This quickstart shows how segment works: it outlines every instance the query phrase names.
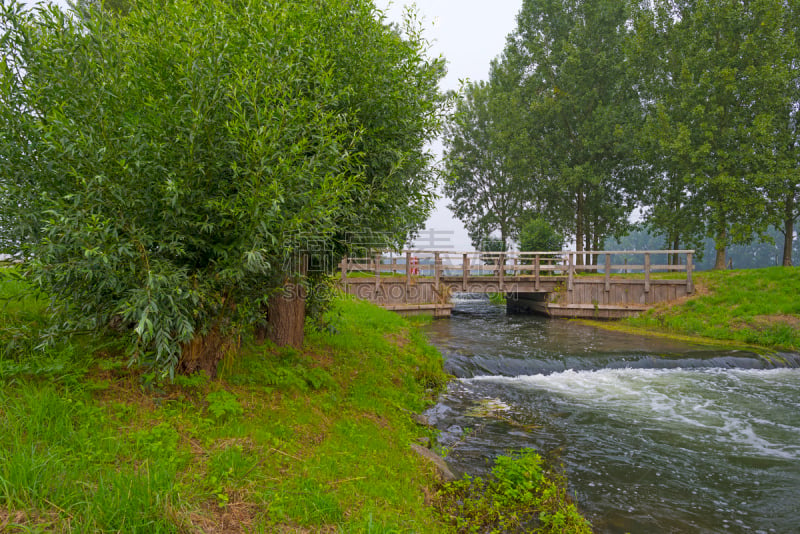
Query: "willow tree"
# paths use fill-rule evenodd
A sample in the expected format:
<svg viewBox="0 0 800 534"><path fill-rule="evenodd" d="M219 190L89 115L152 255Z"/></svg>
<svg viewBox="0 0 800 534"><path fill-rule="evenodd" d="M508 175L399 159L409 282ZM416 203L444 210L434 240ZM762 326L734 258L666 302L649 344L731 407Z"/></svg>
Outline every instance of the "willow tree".
<svg viewBox="0 0 800 534"><path fill-rule="evenodd" d="M3 247L26 257L32 278L51 295L62 330L115 328L130 335L133 358L166 374L203 368L213 374L222 354L234 350L241 335L268 321L292 332L270 332L278 341L296 343L302 331L302 298L307 282L303 258L345 252L350 236L368 232L385 243L403 240L430 208L433 176L424 144L437 133L442 100L436 87L443 72L441 61L425 59L426 42L413 29L403 34L384 23L369 0L211 1L206 2L137 0L123 16L88 8L78 17L53 6L26 7L18 2L3 3L0 19L0 193Z"/></svg>

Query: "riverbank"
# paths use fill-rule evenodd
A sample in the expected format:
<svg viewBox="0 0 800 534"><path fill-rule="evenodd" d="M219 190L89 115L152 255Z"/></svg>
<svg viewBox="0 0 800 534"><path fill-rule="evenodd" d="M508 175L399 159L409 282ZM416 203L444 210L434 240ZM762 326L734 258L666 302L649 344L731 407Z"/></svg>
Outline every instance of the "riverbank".
<svg viewBox="0 0 800 534"><path fill-rule="evenodd" d="M173 384L156 384L150 376L128 366L114 339L81 338L41 351L34 350L36 333L47 321L41 301L26 298L8 301L0 316L0 531L251 532L365 532L388 531L449 532L447 523L427 502L437 488L437 472L409 447L420 437L433 438L433 432L415 423L409 415L428 406L446 381L439 355L410 323L396 315L353 301L338 301L331 312L330 332L310 332L303 352L266 345L245 347L240 357L225 363L218 381L202 375L176 378ZM24 289L17 283L5 282L6 295Z"/></svg>
<svg viewBox="0 0 800 534"><path fill-rule="evenodd" d="M584 321L599 327L642 335L654 335L709 344L792 352L800 351L800 287L800 267L775 267L762 269L696 272L695 276L696 294L681 301L663 304L638 316L610 323L593 321Z"/></svg>
<svg viewBox="0 0 800 534"><path fill-rule="evenodd" d="M0 531L250 532L456 532L470 523L465 513L456 518L446 503L463 485L442 493L437 468L412 450L411 444L436 442L435 430L419 425L413 416L432 404L447 381L439 352L427 342L416 323L366 303L347 299L337 300L329 314L328 328L322 332L309 331L303 351L247 344L237 358L225 362L216 380L200 375L175 378L174 384L157 383L152 376L126 365L123 348L112 338L80 337L44 350L35 350L39 332L46 326L45 301L24 295L29 291L22 282L2 280L0 286L5 306L0 311ZM561 509L570 505L564 492ZM500 495L510 507L507 490Z"/></svg>

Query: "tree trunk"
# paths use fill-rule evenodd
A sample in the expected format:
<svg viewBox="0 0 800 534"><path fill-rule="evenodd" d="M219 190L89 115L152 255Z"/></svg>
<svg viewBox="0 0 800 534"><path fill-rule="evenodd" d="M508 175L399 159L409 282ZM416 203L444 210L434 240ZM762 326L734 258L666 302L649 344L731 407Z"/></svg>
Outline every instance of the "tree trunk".
<svg viewBox="0 0 800 534"><path fill-rule="evenodd" d="M268 302L266 335L278 346L289 346L301 349L304 339L305 297L305 288L300 284L286 282L283 291L271 297Z"/></svg>
<svg viewBox="0 0 800 534"><path fill-rule="evenodd" d="M679 236L676 231L672 240L672 250L678 250L680 245ZM677 265L680 263L680 259L679 254L676 252L671 255L671 258L669 264L672 265Z"/></svg>
<svg viewBox="0 0 800 534"><path fill-rule="evenodd" d="M716 256L715 261L714 270L722 270L726 269L726 249L727 233L725 230L721 230L717 236L715 243Z"/></svg>
<svg viewBox="0 0 800 534"><path fill-rule="evenodd" d="M788 267L792 266L792 253L794 237L794 217L795 203L796 201L794 192L788 196L785 208L784 221L785 226L784 231L784 244L782 264L783 266Z"/></svg>
<svg viewBox="0 0 800 534"><path fill-rule="evenodd" d="M584 231L583 208L583 195L580 190L577 195L576 216L576 253L576 265L583 265L583 250Z"/></svg>
<svg viewBox="0 0 800 534"><path fill-rule="evenodd" d="M592 251L592 229L590 225L586 223L585 228L585 251ZM584 265L592 265L592 255L586 254Z"/></svg>
<svg viewBox="0 0 800 534"><path fill-rule="evenodd" d="M595 230L594 240L594 244L593 249L596 251L600 251L603 247L600 240L599 233ZM596 267L599 263L599 255L593 255L592 262Z"/></svg>
<svg viewBox="0 0 800 534"><path fill-rule="evenodd" d="M198 336L182 346L181 357L177 369L179 373L189 375L204 370L208 376L214 379L217 375L219 363L223 360L226 355L238 349L240 341L239 337L223 336L220 333L217 325L210 332L203 336Z"/></svg>

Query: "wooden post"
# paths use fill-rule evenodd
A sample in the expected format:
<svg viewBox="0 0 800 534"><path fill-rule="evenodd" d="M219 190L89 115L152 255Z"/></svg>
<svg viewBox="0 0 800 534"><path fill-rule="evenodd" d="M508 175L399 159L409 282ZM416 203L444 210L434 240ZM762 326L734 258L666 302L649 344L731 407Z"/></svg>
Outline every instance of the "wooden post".
<svg viewBox="0 0 800 534"><path fill-rule="evenodd" d="M441 262L440 252L435 252L434 267L434 273L435 289L437 293L439 292L441 271L442 261Z"/></svg>
<svg viewBox="0 0 800 534"><path fill-rule="evenodd" d="M650 289L650 266L651 268L650 254L645 252L644 257L645 282L644 289L645 293L649 293Z"/></svg>
<svg viewBox="0 0 800 534"><path fill-rule="evenodd" d="M375 254L374 259L375 281L375 285L376 297L380 287L380 262L381 260L379 252L378 254Z"/></svg>
<svg viewBox="0 0 800 534"><path fill-rule="evenodd" d="M462 291L467 291L467 283L469 272L469 268L470 262L467 253L464 253L462 263L462 276L463 274L462 283Z"/></svg>
<svg viewBox="0 0 800 534"><path fill-rule="evenodd" d="M505 258L505 254L501 252L498 260L498 264L499 288L502 293L504 287L504 276Z"/></svg>
<svg viewBox="0 0 800 534"><path fill-rule="evenodd" d="M573 291L574 275L574 270L573 253L568 251L568 291Z"/></svg>
<svg viewBox="0 0 800 534"><path fill-rule="evenodd" d="M686 264L687 286L687 294L691 294L694 293L692 272L693 268L693 262L692 258L693 258L692 252L688 252L686 256Z"/></svg>
<svg viewBox="0 0 800 534"><path fill-rule="evenodd" d="M605 284L604 288L606 292L610 292L610 278L611 262L611 258L610 254L606 253L605 255L605 259L604 274Z"/></svg>
<svg viewBox="0 0 800 534"><path fill-rule="evenodd" d="M411 274L412 270L411 261L411 251L406 251L405 255L406 267L406 290L407 292L411 282Z"/></svg>
<svg viewBox="0 0 800 534"><path fill-rule="evenodd" d="M535 286L535 290L538 291L540 290L540 255L536 254L534 258L534 264Z"/></svg>

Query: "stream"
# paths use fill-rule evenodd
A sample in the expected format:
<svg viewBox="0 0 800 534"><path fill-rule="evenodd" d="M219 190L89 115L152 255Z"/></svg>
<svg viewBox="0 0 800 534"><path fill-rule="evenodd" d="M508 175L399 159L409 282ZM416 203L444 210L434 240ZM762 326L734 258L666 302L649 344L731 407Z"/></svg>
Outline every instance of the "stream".
<svg viewBox="0 0 800 534"><path fill-rule="evenodd" d="M599 533L800 533L800 354L768 355L613 332L572 322L525 315L506 315L504 307L491 305L484 296L460 295L451 318L433 321L426 329L431 342L443 352L446 370L457 377L428 414L429 419L440 431L440 444L450 452L446 459L454 472L480 475L490 471L493 458L527 446L564 465L573 497Z"/></svg>

